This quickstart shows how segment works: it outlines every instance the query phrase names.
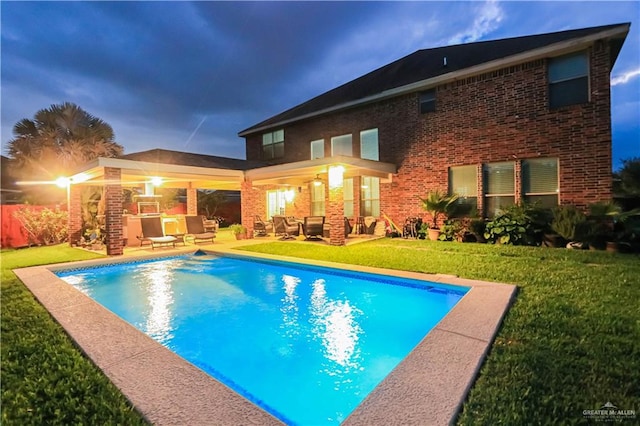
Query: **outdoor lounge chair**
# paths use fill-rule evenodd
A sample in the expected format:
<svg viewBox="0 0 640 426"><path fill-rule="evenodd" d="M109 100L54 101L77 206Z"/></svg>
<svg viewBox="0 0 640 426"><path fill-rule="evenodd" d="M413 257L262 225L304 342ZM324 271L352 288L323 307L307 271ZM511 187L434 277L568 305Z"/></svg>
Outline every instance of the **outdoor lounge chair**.
<svg viewBox="0 0 640 426"><path fill-rule="evenodd" d="M347 239L349 235L353 230L352 226L350 223L349 219L346 217L344 217L345 239L346 237Z"/></svg>
<svg viewBox="0 0 640 426"><path fill-rule="evenodd" d="M185 216L187 232L187 237L193 239L194 243L210 240L212 244L216 236L215 232L211 232L205 231L204 220L202 216L190 215Z"/></svg>
<svg viewBox="0 0 640 426"><path fill-rule="evenodd" d="M285 216L277 215L273 216L273 220L274 232L276 236L281 235L281 240L294 239L294 236L299 236L299 225L296 223L293 224L289 222Z"/></svg>
<svg viewBox="0 0 640 426"><path fill-rule="evenodd" d="M260 217L260 216L255 215L254 228L254 235L257 236L264 236L268 235L268 229L272 227L270 223L268 224L263 221Z"/></svg>
<svg viewBox="0 0 640 426"><path fill-rule="evenodd" d="M306 240L313 239L322 239L324 230L325 216L309 216L304 218L303 228L303 232Z"/></svg>
<svg viewBox="0 0 640 426"><path fill-rule="evenodd" d="M175 245L177 238L173 236L165 236L162 225L162 218L158 216L153 217L145 217L141 218L141 222L142 236L138 236L141 247L144 242L149 242L154 250L156 246L168 245L172 245L175 249Z"/></svg>

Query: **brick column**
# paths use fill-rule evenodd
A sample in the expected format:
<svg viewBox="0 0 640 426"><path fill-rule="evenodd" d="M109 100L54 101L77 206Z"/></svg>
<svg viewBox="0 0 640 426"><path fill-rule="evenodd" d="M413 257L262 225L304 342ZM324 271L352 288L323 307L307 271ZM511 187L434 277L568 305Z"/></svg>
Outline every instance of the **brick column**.
<svg viewBox="0 0 640 426"><path fill-rule="evenodd" d="M105 167L104 171L105 187L105 226L107 234L106 246L107 250L107 255L123 255L123 222L121 173L121 169Z"/></svg>
<svg viewBox="0 0 640 426"><path fill-rule="evenodd" d="M360 215L361 208L362 188L362 183L363 179L362 176L353 176L353 215L356 220Z"/></svg>
<svg viewBox="0 0 640 426"><path fill-rule="evenodd" d="M253 238L255 216L257 213L258 197L259 191L253 189L253 185L251 180L244 180L241 185L241 222L247 229L247 238Z"/></svg>
<svg viewBox="0 0 640 426"><path fill-rule="evenodd" d="M329 189L329 202L327 203L326 212L330 226L330 245L345 245L344 209L343 186Z"/></svg>
<svg viewBox="0 0 640 426"><path fill-rule="evenodd" d="M70 184L67 191L68 226L69 243L71 246L78 243L82 238L82 211L81 198L82 188L81 186Z"/></svg>
<svg viewBox="0 0 640 426"><path fill-rule="evenodd" d="M191 183L189 183L189 186L186 191L187 195L187 215L198 215L197 200L197 189L191 187Z"/></svg>

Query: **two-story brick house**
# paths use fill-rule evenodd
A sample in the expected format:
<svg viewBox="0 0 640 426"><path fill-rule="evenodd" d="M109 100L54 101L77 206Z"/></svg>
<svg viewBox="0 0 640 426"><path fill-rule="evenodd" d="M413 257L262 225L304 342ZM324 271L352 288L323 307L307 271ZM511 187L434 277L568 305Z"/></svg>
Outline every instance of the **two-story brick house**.
<svg viewBox="0 0 640 426"><path fill-rule="evenodd" d="M123 254L122 186L148 182L152 176L165 176L164 185L187 189L187 213L197 214L197 188L241 190L242 221L251 233L256 215L266 219L277 214L299 216L324 215L330 225L330 243L344 245L344 218L387 215L398 222L409 216L425 216L418 199L433 189L460 194L462 202L488 217L505 205L522 202L538 202L544 205L573 204L580 206L611 198L612 174L610 74L631 25L620 24L420 50L255 125L239 133L246 141L246 161L161 150L130 154L117 159L98 158L70 179L69 206L71 242L78 239L81 231L80 186L104 183L109 254Z"/></svg>
<svg viewBox="0 0 640 426"><path fill-rule="evenodd" d="M273 165L247 172L246 221L254 214L267 217L280 212L300 216L318 214L333 217L332 226L339 226L342 216L380 216L381 212L398 220L414 215L424 216L418 198L435 189L457 193L480 213L489 216L505 205L527 201L544 205L571 204L583 206L591 202L611 199L611 142L610 73L630 27L629 23L420 50L238 133L246 139L246 158ZM333 197L326 176L332 164L346 167L340 193ZM339 231L331 238L339 243Z"/></svg>

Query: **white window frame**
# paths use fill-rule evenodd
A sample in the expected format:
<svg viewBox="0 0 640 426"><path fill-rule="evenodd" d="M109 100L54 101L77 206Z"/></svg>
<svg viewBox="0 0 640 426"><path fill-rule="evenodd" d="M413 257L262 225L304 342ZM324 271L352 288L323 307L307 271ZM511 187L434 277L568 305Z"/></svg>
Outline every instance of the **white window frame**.
<svg viewBox="0 0 640 426"><path fill-rule="evenodd" d="M379 146L378 129L376 128L364 130L360 132L360 148L361 158L375 161L379 161ZM368 151L366 145L371 145L370 149L374 155L369 155L365 156L364 153Z"/></svg>
<svg viewBox="0 0 640 426"><path fill-rule="evenodd" d="M352 134L345 134L343 135L335 136L331 138L331 156L341 155L346 156L353 156L353 138ZM341 150L336 148L340 144L348 145L348 153L344 152L335 152Z"/></svg>
<svg viewBox="0 0 640 426"><path fill-rule="evenodd" d="M320 139L318 140L314 140L310 142L311 161L312 160L318 159L320 158L324 158L324 139Z"/></svg>

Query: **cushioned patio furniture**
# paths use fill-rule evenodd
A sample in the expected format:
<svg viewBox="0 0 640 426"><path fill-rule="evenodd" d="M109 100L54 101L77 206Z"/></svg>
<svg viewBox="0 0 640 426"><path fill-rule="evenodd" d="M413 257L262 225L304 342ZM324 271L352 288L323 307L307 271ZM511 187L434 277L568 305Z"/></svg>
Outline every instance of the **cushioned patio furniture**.
<svg viewBox="0 0 640 426"><path fill-rule="evenodd" d="M153 250L157 246L170 245L174 247L177 240L177 238L173 236L165 236L162 225L162 219L159 215L153 217L145 217L141 218L141 223L142 235L137 237L139 238L141 247L146 242L150 243Z"/></svg>
<svg viewBox="0 0 640 426"><path fill-rule="evenodd" d="M216 236L216 232L205 231L204 220L203 216L190 215L185 216L187 231L187 238L192 239L194 243L205 241L209 241L210 240L212 244Z"/></svg>
<svg viewBox="0 0 640 426"><path fill-rule="evenodd" d="M303 229L303 233L306 240L313 239L322 239L323 235L325 218L324 216L309 216L304 218Z"/></svg>
<svg viewBox="0 0 640 426"><path fill-rule="evenodd" d="M294 236L299 236L299 227L298 223L290 223L285 216L277 215L272 217L273 220L274 232L276 236L281 235L281 240L294 239Z"/></svg>
<svg viewBox="0 0 640 426"><path fill-rule="evenodd" d="M268 230L273 227L271 223L266 223L260 218L261 217L256 215L255 217L254 224L254 235L257 236L264 236L268 235Z"/></svg>
<svg viewBox="0 0 640 426"><path fill-rule="evenodd" d="M344 217L345 239L346 237L347 239L350 233L351 233L353 229L348 218L346 217Z"/></svg>

